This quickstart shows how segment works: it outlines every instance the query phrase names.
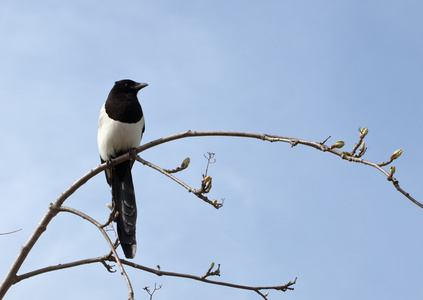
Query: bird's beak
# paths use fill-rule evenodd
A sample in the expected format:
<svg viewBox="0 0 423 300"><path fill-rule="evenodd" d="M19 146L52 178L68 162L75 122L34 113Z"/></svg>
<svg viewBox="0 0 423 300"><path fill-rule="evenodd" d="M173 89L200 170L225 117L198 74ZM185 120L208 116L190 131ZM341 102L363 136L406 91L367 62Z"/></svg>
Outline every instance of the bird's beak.
<svg viewBox="0 0 423 300"><path fill-rule="evenodd" d="M148 86L148 84L146 83L136 83L136 85L134 87L137 91L142 89L143 88Z"/></svg>

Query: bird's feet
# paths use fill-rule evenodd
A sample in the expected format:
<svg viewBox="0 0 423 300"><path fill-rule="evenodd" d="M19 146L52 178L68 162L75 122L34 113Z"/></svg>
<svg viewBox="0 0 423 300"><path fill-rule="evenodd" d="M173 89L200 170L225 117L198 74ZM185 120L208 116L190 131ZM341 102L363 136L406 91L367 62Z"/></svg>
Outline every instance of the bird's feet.
<svg viewBox="0 0 423 300"><path fill-rule="evenodd" d="M107 169L111 170L113 166L112 163L113 159L111 158L106 161L106 165Z"/></svg>
<svg viewBox="0 0 423 300"><path fill-rule="evenodd" d="M136 152L137 148L135 147L131 148L130 148L128 152L129 155L132 161L136 159L137 154L137 150Z"/></svg>

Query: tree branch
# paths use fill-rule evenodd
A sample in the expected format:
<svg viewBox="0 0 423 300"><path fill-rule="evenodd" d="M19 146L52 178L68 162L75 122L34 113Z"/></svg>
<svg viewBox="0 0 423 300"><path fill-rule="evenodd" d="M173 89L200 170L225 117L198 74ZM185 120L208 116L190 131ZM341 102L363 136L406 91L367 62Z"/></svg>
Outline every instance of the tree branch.
<svg viewBox="0 0 423 300"><path fill-rule="evenodd" d="M299 144L317 149L323 152L329 152L345 160L370 166L375 168L389 178L390 174L382 168L381 164L377 164L363 159L359 157L365 153L363 152L359 155L354 154L357 149L356 146L350 153L341 151L336 149L332 149L324 144L327 140L321 143L317 142L313 142L296 138L273 135L254 133L226 131L202 131L200 132L187 130L188 131L162 138L152 141L137 148L135 152L139 153L156 146L165 143L175 140L190 137L213 136L219 136L240 137L257 139L272 142L280 142L289 143L293 147ZM395 188L407 198L419 207L423 209L423 204L416 200L408 193L403 190L399 185L398 180L392 177L392 182ZM127 160L130 157L126 154L116 159L117 163ZM364 128L360 132L360 136L359 143L362 143L363 138L367 133L363 134L363 131L368 129ZM364 147L362 151L366 151ZM388 163L392 162L392 159L391 159Z"/></svg>
<svg viewBox="0 0 423 300"><path fill-rule="evenodd" d="M105 261L109 261L108 256L109 258L110 254L99 257L86 259L85 259L68 263L60 264L43 268L38 269L18 276L16 276L14 283L16 283L34 276L53 271L65 269L74 267L87 264L98 263L98 262L105 263ZM107 268L110 273L112 266L108 266Z"/></svg>
<svg viewBox="0 0 423 300"><path fill-rule="evenodd" d="M137 269L143 270L161 276L179 277L191 279L201 281L207 283L235 288L240 289L257 291L258 290L279 290L284 292L288 290L294 290L291 286L296 283L296 278L292 283L291 281L283 285L275 286L255 286L257 287L236 284L211 280L203 276L198 276L187 274L179 273L164 271L146 267L126 260L122 258L122 263ZM114 259L111 256L110 259Z"/></svg>
<svg viewBox="0 0 423 300"><path fill-rule="evenodd" d="M134 158L144 165L145 165L158 171L166 176L170 178L188 190L188 192L192 193L198 197L199 198L211 205L217 209L218 209L223 206L223 202L221 203L216 202L218 201L207 199L209 198L203 195L204 191L203 187L199 189L194 189L189 186L171 174L166 170L155 165L143 159L139 156L138 155Z"/></svg>
<svg viewBox="0 0 423 300"><path fill-rule="evenodd" d="M17 230L15 230L10 232L0 233L0 235L7 235L12 234L18 232L22 230L22 228L21 228Z"/></svg>
<svg viewBox="0 0 423 300"><path fill-rule="evenodd" d="M293 147L300 144L325 152L329 152L346 160L371 166L382 172L398 191L419 207L423 209L423 205L400 187L398 180L393 177L379 165L361 158L354 154L356 147L350 153L346 152L342 152L336 149L332 149L323 143L313 142L295 138L273 135L243 132L223 131L207 131L197 132L191 130L165 137L152 141L137 148L135 153L139 153L151 148L174 140L191 137L212 136L221 136L251 138L272 142L283 142L288 143ZM19 270L32 248L46 229L51 220L56 216L65 200L69 197L80 187L93 177L107 168L114 165L118 164L131 158L131 154L127 153L115 159L108 164L104 163L91 170L80 178L58 197L49 207L47 211L27 241L21 248L20 252L7 273L0 286L0 299L2 299L16 279ZM200 198L207 202L206 199ZM363 134L364 127L361 133Z"/></svg>
<svg viewBox="0 0 423 300"><path fill-rule="evenodd" d="M161 276L178 277L196 280L206 283L224 286L232 288L255 291L263 297L266 297L259 291L264 290L277 290L285 292L289 290L294 290L292 285L296 284L297 277L294 281L290 281L284 285L272 286L250 286L242 285L219 281L211 280L207 279L207 276L199 276L174 272L164 271L158 270L141 265L122 259L121 260L122 264L151 273ZM103 264L107 261L116 262L116 257L110 254L109 254L98 257L85 259L68 263L51 266L39 269L17 276L15 283L28 278L45 273L69 268L79 266L86 264L99 263L99 262ZM217 274L212 274L211 269L208 270L209 276ZM110 272L111 265L107 268Z"/></svg>

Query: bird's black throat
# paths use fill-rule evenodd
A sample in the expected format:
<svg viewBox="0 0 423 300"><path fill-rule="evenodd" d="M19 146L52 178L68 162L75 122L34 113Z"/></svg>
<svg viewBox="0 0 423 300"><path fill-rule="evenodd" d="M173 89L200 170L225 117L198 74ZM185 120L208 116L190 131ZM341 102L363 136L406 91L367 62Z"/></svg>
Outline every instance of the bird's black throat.
<svg viewBox="0 0 423 300"><path fill-rule="evenodd" d="M141 120L143 116L143 112L140 103L139 103L136 95L128 93L123 93L125 94L120 94L109 97L105 104L105 110L107 114L111 119L125 123L136 123Z"/></svg>

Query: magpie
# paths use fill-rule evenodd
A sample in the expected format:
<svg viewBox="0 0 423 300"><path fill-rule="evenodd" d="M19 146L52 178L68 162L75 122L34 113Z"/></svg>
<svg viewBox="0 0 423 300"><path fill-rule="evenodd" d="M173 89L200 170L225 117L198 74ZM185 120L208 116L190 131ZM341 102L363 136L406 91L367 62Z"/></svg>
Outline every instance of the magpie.
<svg viewBox="0 0 423 300"><path fill-rule="evenodd" d="M124 80L116 81L108 96L107 100L100 110L98 126L98 134L97 138L100 157L102 163L107 162L123 154L140 145L145 128L145 122L142 109L137 97L138 91L149 85L145 83L138 83L128 79ZM134 160L128 160L105 170L107 183L111 186L114 211L118 212L116 219L118 236L124 253L126 258L134 258L136 251L136 226L137 212L134 188L132 179L131 170Z"/></svg>

